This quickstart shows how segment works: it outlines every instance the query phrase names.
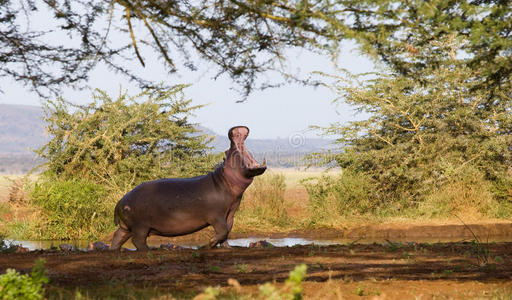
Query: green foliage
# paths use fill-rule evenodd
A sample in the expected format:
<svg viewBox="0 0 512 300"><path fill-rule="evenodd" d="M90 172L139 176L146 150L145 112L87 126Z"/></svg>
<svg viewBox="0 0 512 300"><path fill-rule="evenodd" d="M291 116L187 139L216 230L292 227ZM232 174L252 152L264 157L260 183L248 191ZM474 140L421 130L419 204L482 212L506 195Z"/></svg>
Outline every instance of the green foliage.
<svg viewBox="0 0 512 300"><path fill-rule="evenodd" d="M221 290L220 287L214 287L208 286L204 291L204 292L194 298L194 299L201 300L215 300L221 294Z"/></svg>
<svg viewBox="0 0 512 300"><path fill-rule="evenodd" d="M44 103L46 115L45 119L48 124L47 130L52 139L37 152L46 162L46 176L56 176L60 179L67 180L75 178L87 179L105 186L110 190L122 195L141 182L164 177L180 177L200 174L212 169L215 162L215 156L206 154L207 144L211 139L199 133L187 119L198 106L190 106L190 100L184 100L182 90L186 87L181 85L159 93L146 91L135 96L129 96L123 92L115 99L98 89L93 96L93 102L87 106L73 107L61 98Z"/></svg>
<svg viewBox="0 0 512 300"><path fill-rule="evenodd" d="M422 79L416 71L438 62L439 49L435 47L422 51L426 42L458 35L464 36L466 42L460 51L469 55L467 65L481 72L480 76L486 77L485 86L492 87L509 84L512 71L512 49L510 7L509 1L474 1L470 0L446 1L349 0L345 1L269 1L265 0L225 2L218 0L192 2L182 6L177 2L163 4L152 0L99 1L85 0L69 6L68 0L49 1L5 1L0 8L0 21L4 29L0 33L7 38L0 41L0 60L7 63L0 65L0 74L28 84L38 90L54 90L60 86L79 85L88 79L89 72L98 64L105 64L143 86L153 85L125 65L125 59L137 58L143 66L145 50L158 55L169 71L175 72L183 65L194 71L197 67L194 59L199 57L215 64L219 73L225 73L241 86L247 95L258 82L257 75L276 68L282 73L286 49L290 47L301 47L330 54L337 59L340 46L349 39L357 42L364 53L382 61L402 74ZM34 26L24 26L23 20L39 9L48 9L55 19L47 33ZM61 37L76 37L82 43L73 43L65 40L60 43L48 43L44 35L59 32ZM269 82L262 87L275 86L276 82ZM107 20L113 26L101 26ZM412 61L411 56L419 58ZM177 64L182 59L184 64Z"/></svg>
<svg viewBox="0 0 512 300"><path fill-rule="evenodd" d="M6 273L0 276L0 298L8 300L13 299L24 299L31 300L44 299L44 284L48 284L49 280L44 269L44 259L38 259L30 274L19 274L15 269L7 269Z"/></svg>
<svg viewBox="0 0 512 300"><path fill-rule="evenodd" d="M261 299L277 300L281 300L282 298L277 287L271 283L270 282L266 282L266 283L260 286L259 287L259 295Z"/></svg>
<svg viewBox="0 0 512 300"><path fill-rule="evenodd" d="M115 100L98 89L93 96L93 102L86 106L75 107L60 98L54 101L48 100L45 104L46 119L51 140L36 152L46 160L45 171L35 185L31 194L33 204L40 208L42 217L30 232L30 238L61 239L86 239L99 237L112 229L112 216L115 203L128 191L141 182L167 177L181 177L197 175L211 170L220 159L220 155L207 154L207 144L211 138L200 134L187 119L198 106L190 106L190 100L184 100L182 91L185 86L177 86L171 89L159 93L146 91L133 97L122 92Z"/></svg>
<svg viewBox="0 0 512 300"><path fill-rule="evenodd" d="M115 204L118 199L110 197L105 187L85 179L53 180L44 179L40 182L36 183L31 194L33 203L41 209L42 216L37 225L39 229L37 238L48 239L87 239L96 238L112 229L112 214Z"/></svg>
<svg viewBox="0 0 512 300"><path fill-rule="evenodd" d="M255 177L253 182L246 192L245 192L240 211L237 215L241 222L250 223L252 219L256 224L266 223L270 225L281 227L287 225L291 222L287 212L284 194L286 190L285 176L282 174L267 173L261 176Z"/></svg>
<svg viewBox="0 0 512 300"><path fill-rule="evenodd" d="M350 81L337 76L334 87L346 101L369 115L368 119L352 122L347 125L335 124L325 129L327 133L339 135L338 142L344 147L342 153L336 156L337 163L345 170L370 179L375 191L372 201L382 207L389 207L390 203L396 202L403 208L413 208L432 194L459 180L465 180L466 173L471 173L472 180L481 184L478 195L483 195L488 191L501 190L494 198L504 203L511 200L503 189L503 182L508 182L512 176L512 134L512 100L505 90L480 89L483 79L478 71L473 70L454 56L459 49L457 39L428 41L420 51L436 47L437 61L416 71L418 76L407 76L391 71L363 81L358 77L352 77Z"/></svg>
<svg viewBox="0 0 512 300"><path fill-rule="evenodd" d="M301 300L303 292L302 281L306 278L307 270L307 265L302 264L295 267L294 270L290 271L289 277L282 288L278 288L274 283L267 282L259 286L258 290L259 290L258 296L240 294L230 295L226 293L223 293L219 287L208 287L193 299L226 299L224 298L232 299L253 299L276 300ZM235 279L229 279L230 285L233 285L239 293L241 289L240 284Z"/></svg>
<svg viewBox="0 0 512 300"><path fill-rule="evenodd" d="M303 280L306 278L307 270L307 266L304 264L303 264L296 266L290 273L289 278L285 281L285 286L289 288L289 295L288 293L289 298L294 300L298 300L302 299L302 295L303 289L301 285Z"/></svg>
<svg viewBox="0 0 512 300"><path fill-rule="evenodd" d="M244 274L249 272L248 268L248 264L238 264L236 262L234 266L238 273L240 273Z"/></svg>
<svg viewBox="0 0 512 300"><path fill-rule="evenodd" d="M274 285L268 282L264 284L259 287L259 299L286 300L298 300L302 299L303 288L302 287L302 281L306 278L307 268L306 264L302 264L295 267L294 270L290 271L289 278L287 279L283 288L279 289Z"/></svg>
<svg viewBox="0 0 512 300"><path fill-rule="evenodd" d="M319 178L305 179L303 184L307 190L309 197L308 207L310 218L310 222L314 224L319 222L332 220L342 216L348 216L359 215L373 212L374 209L378 207L376 202L373 201L372 195L374 188L370 180L367 176L360 174L356 174L347 169L342 175L334 176L323 176Z"/></svg>

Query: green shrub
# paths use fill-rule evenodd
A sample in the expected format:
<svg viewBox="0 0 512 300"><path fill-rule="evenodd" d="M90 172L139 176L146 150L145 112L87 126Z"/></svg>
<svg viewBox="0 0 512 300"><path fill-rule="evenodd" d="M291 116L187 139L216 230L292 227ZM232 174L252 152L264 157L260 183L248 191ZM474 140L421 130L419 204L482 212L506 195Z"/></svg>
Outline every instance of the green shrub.
<svg viewBox="0 0 512 300"><path fill-rule="evenodd" d="M486 79L480 72L467 65L465 58L460 59L453 54L465 47L464 36L453 36L430 39L414 50L430 55L435 48L435 63L425 63L423 55L406 56L412 64L423 67L409 72L383 68L378 74L367 74L353 75L345 72L328 77L334 80L329 86L338 92L340 101L353 105L365 118L350 122L337 122L324 129L324 133L335 137L340 150L326 153L324 161L329 162L333 160L340 168L354 170L371 178L379 201L385 203L384 208L392 207L398 202L403 209L415 208L423 201L436 190L442 194L453 177L464 173L464 168L470 167L479 170L486 182L493 183L494 188L488 190L499 202L506 198L509 204L511 196L510 180L512 167L511 103L507 87L501 86L495 90L484 88ZM469 207L475 199L460 204ZM452 201L439 199L438 202Z"/></svg>
<svg viewBox="0 0 512 300"><path fill-rule="evenodd" d="M253 219L258 224L265 223L280 227L288 225L291 222L287 212L284 194L286 190L285 177L283 174L268 173L262 176L256 177L251 185L245 193L240 209L239 218L244 220L250 223Z"/></svg>
<svg viewBox="0 0 512 300"><path fill-rule="evenodd" d="M41 259L36 261L34 266L30 274L19 274L15 269L7 269L6 273L0 276L0 299L10 300L11 299L23 299L32 300L43 299L45 290L43 285L49 282L44 266L44 260Z"/></svg>
<svg viewBox="0 0 512 300"><path fill-rule="evenodd" d="M308 192L309 198L308 208L312 223L316 223L335 219L341 217L371 213L379 204L371 198L374 190L368 178L363 175L354 173L347 170L342 175L336 176L323 176L319 178L307 179L302 182Z"/></svg>
<svg viewBox="0 0 512 300"><path fill-rule="evenodd" d="M52 138L47 144L37 151L38 155L46 161L44 176L58 176L59 179L70 180L75 178L84 179L106 186L109 190L124 194L141 182L166 177L180 177L197 175L212 170L221 157L217 155L210 154L208 144L213 138L203 134L188 120L194 111L202 106L192 106L191 101L184 98L183 89L187 86L180 85L158 92L147 90L137 95L131 96L126 93L120 93L115 99L102 90L95 90L91 104L77 107L60 98L43 103L48 132Z"/></svg>
<svg viewBox="0 0 512 300"><path fill-rule="evenodd" d="M41 208L42 217L38 225L41 229L39 238L50 239L85 239L96 238L112 229L113 225L112 216L115 203L119 199L114 199L108 195L106 189L102 186L86 180L75 179L62 181L58 180L45 179L35 184L32 194L33 203Z"/></svg>
<svg viewBox="0 0 512 300"><path fill-rule="evenodd" d="M290 272L289 277L285 282L285 286L288 290L288 293L286 295L288 299L298 300L302 299L303 288L302 287L302 281L306 278L307 268L306 264L302 264L297 266Z"/></svg>

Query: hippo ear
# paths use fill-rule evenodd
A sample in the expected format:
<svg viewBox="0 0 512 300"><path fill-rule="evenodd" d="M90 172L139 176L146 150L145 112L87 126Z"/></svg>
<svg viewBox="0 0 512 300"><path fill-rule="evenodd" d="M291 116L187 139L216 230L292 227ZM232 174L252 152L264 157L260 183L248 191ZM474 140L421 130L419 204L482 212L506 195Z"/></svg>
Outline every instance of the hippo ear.
<svg viewBox="0 0 512 300"><path fill-rule="evenodd" d="M248 136L249 132L249 128L245 126L234 126L236 127L232 127L228 132L228 137L230 141L233 141L233 137L238 133L239 134L244 135L244 141L247 136Z"/></svg>

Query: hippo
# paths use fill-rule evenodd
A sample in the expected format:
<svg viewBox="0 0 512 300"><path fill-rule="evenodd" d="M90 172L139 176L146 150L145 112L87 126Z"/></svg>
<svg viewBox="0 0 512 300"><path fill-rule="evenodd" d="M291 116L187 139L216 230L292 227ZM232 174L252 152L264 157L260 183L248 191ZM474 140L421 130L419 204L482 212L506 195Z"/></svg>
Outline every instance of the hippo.
<svg viewBox="0 0 512 300"><path fill-rule="evenodd" d="M234 214L239 207L243 193L252 182L254 177L263 174L267 168L265 159L261 165L255 160L245 146L245 141L249 133L249 128L245 126L236 126L229 130L228 135L230 142L230 148L225 151L224 161L212 172L206 175L189 178L168 178L145 182L137 186L129 192L117 203L114 213L114 223L120 226L114 234L110 249L117 250L131 237L133 243L138 250L145 251L149 249L146 240L149 235L156 235L169 237L190 234L211 225L216 232L207 245L212 248L219 244L223 247L230 248L227 239L233 225Z"/></svg>

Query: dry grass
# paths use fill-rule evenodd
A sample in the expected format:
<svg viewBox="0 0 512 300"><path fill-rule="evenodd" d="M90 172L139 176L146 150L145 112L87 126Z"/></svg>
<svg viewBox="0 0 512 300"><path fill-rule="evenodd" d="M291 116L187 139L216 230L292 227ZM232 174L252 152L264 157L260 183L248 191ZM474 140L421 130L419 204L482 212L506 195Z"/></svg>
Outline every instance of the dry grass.
<svg viewBox="0 0 512 300"><path fill-rule="evenodd" d="M338 175L341 171L308 170L290 169L270 169L261 176L256 177L252 184L245 193L237 217L235 224L235 229L241 232L254 230L254 227L264 231L279 231L303 227L309 217L307 209L309 199L307 191L301 182L306 179L317 178L324 176Z"/></svg>
<svg viewBox="0 0 512 300"><path fill-rule="evenodd" d="M277 173L282 174L285 178L285 183L288 188L302 187L301 181L305 179L312 178L317 178L323 175L327 175L332 176L338 175L342 173L340 169L333 169L329 170L319 169L299 169L293 168L295 169L285 168L271 168L268 173ZM263 176L269 176L266 172Z"/></svg>
<svg viewBox="0 0 512 300"><path fill-rule="evenodd" d="M12 176L0 176L0 202L2 203L7 201L8 199L8 190L10 186L10 182L9 177L14 177Z"/></svg>
<svg viewBox="0 0 512 300"><path fill-rule="evenodd" d="M453 218L455 215L460 216L464 216L463 219L469 221L475 221L496 216L499 208L499 203L494 199L491 191L489 190L490 186L485 180L481 174L477 173L469 173L467 177L455 178L427 197L425 201L420 204L418 209L420 214L430 219L435 218Z"/></svg>
<svg viewBox="0 0 512 300"><path fill-rule="evenodd" d="M247 228L248 231L255 226L261 227L263 225L266 229L282 228L290 225L290 219L288 215L286 202L284 197L286 189L285 178L283 174L269 172L263 176L257 177L245 193L237 217L238 229Z"/></svg>
<svg viewBox="0 0 512 300"><path fill-rule="evenodd" d="M28 202L28 196L26 190L26 185L31 182L35 181L37 179L37 175L2 175L0 178L0 202L7 202L25 204L25 206Z"/></svg>

